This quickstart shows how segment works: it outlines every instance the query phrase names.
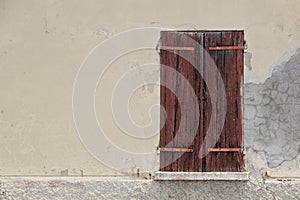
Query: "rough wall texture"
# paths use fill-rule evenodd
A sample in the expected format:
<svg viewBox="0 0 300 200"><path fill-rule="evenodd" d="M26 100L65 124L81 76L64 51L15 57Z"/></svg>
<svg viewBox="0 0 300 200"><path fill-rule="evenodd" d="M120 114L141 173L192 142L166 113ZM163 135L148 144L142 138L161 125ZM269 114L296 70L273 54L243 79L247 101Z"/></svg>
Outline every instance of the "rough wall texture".
<svg viewBox="0 0 300 200"><path fill-rule="evenodd" d="M191 181L187 182L181 181L167 182L163 182L148 180L138 180L122 178L71 178L67 179L49 178L40 179L36 178L5 178L0 195L0 199L76 199L150 199L208 199L250 199L254 200L259 199L281 199L285 200L290 199L300 199L300 184L295 182L281 183L282 184L268 183L263 186L247 182L229 181L231 182L205 181L195 182Z"/></svg>
<svg viewBox="0 0 300 200"><path fill-rule="evenodd" d="M277 66L272 75L263 84L257 84L249 83L244 85L244 143L247 153L246 164L250 174L250 181L172 181L174 182L162 181L163 182L142 179L128 178L124 177L120 178L73 178L69 177L55 178L1 178L0 193L0 199L121 199L240 199L300 199L300 192L299 174L300 162L299 157L300 129L300 49L287 61ZM282 176L289 176L294 178L271 178L268 176L276 176L276 169ZM272 171L271 175L268 171Z"/></svg>
<svg viewBox="0 0 300 200"><path fill-rule="evenodd" d="M130 0L121 2L116 0L106 1L92 0L88 2L69 0L62 1L52 0L36 1L0 0L0 7L0 117L0 175L111 175L115 173L96 160L85 150L76 133L72 116L71 100L73 83L80 64L94 46L122 31L134 28L148 26L171 27L177 29L245 29L248 52L245 58L245 80L260 82L265 79L272 63L284 52L296 46L300 40L300 18L299 13L300 5L298 0L234 1L216 1L194 0L187 4L179 0L167 1L144 1ZM282 176L289 177L300 177L299 137L300 119L300 49L289 60L281 64L265 82L260 84L248 83L244 85L244 141L247 154L247 168L251 175L251 182L156 182L147 180L107 179L83 179L71 181L67 178L57 180L16 178L8 179L1 177L0 199L105 199L219 199L273 199L299 199L299 184L289 181L282 183L266 183L262 175L274 177ZM147 104L138 104L138 100L149 99L149 93L142 98L137 97L133 104L138 111ZM131 66L137 65L140 60L139 56ZM211 17L213 13L218 13L218 17ZM166 15L166 6L171 12ZM107 123L109 130L113 125ZM108 80L116 75L107 76ZM149 122L142 118L142 123ZM129 64L124 61L121 66ZM104 112L103 117L110 112ZM143 55L144 60L149 56Z"/></svg>
<svg viewBox="0 0 300 200"><path fill-rule="evenodd" d="M294 55L287 61L275 67L271 77L261 84L257 84L249 83L244 85L244 143L247 153L249 168L252 164L257 169L261 170L261 172L269 170L275 170L283 167L295 170L291 175L300 176L297 171L300 167L300 159L299 155L300 145L300 62L300 49L298 49ZM261 162L257 162L260 158Z"/></svg>
<svg viewBox="0 0 300 200"><path fill-rule="evenodd" d="M121 32L129 29L153 26L167 28L192 30L197 29L245 29L245 37L248 47L246 57L245 78L246 82L253 81L262 82L269 74L272 63L285 52L297 46L300 41L300 5L299 0L252 0L229 0L225 1L213 0L190 0L188 4L180 0L165 1L157 0L148 1L132 0L121 1L117 0L92 0L88 1L70 0L29 0L25 1L15 0L0 0L0 133L1 137L0 144L0 175L58 175L65 174L67 170L69 175L115 175L114 171L101 164L89 154L79 140L73 120L71 100L74 81L79 68L84 59L95 46ZM103 104L108 100L99 98L106 95L119 77L119 70L112 70L106 77L105 88L96 93L96 108L103 109L97 114L101 121L101 116L105 116L105 125L110 132L116 144L122 143L124 137L118 137L122 134L111 118L110 104ZM140 114L146 108L150 108L155 99L159 99L159 91L155 89L153 93L141 90L134 98L132 102L132 111L134 121L142 125L150 123L152 119L148 115L148 109ZM155 62L155 57L139 54L138 56L126 57L117 66L126 70L135 66L142 65L144 61ZM150 144L154 150L157 145L156 141ZM135 147L131 143L125 146ZM166 13L166 9L171 12Z"/></svg>

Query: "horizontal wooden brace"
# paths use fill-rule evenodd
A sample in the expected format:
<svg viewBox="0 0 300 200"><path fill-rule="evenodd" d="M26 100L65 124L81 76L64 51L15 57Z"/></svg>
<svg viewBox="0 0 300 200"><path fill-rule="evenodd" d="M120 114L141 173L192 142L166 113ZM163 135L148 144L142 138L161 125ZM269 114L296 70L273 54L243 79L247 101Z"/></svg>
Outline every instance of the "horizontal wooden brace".
<svg viewBox="0 0 300 200"><path fill-rule="evenodd" d="M241 148L209 148L208 151L211 152L240 152L241 150Z"/></svg>
<svg viewBox="0 0 300 200"><path fill-rule="evenodd" d="M193 149L185 148L170 148L162 147L161 146L160 151L171 152L193 152Z"/></svg>
<svg viewBox="0 0 300 200"><path fill-rule="evenodd" d="M244 50L244 46L216 46L214 47L208 47L208 50ZM190 51L194 51L195 49L194 47L190 47L176 46L162 46L161 45L160 50L181 50Z"/></svg>
<svg viewBox="0 0 300 200"><path fill-rule="evenodd" d="M163 50L178 50L193 51L194 49L194 47L190 47L176 46L161 46L160 49Z"/></svg>
<svg viewBox="0 0 300 200"><path fill-rule="evenodd" d="M244 50L244 46L216 46L214 47L208 47L208 50Z"/></svg>

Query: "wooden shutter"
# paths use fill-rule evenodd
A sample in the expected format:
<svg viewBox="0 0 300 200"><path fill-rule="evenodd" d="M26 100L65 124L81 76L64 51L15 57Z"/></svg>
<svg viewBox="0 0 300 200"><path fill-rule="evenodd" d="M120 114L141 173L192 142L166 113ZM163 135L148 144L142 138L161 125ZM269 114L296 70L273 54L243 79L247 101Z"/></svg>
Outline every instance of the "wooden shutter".
<svg viewBox="0 0 300 200"><path fill-rule="evenodd" d="M196 114L195 109L195 104L189 105L187 110L182 110L177 98L170 90L162 85L171 84L176 88L181 88L175 92L179 97L186 98L185 90L186 86L180 80L176 74L167 72L164 67L161 67L161 105L165 108L167 116L161 115L161 121L164 125L160 133L160 155L161 171L243 171L242 134L242 111L241 92L243 72L243 49L244 35L243 31L163 31L161 34L161 40L160 59L162 66L165 65L174 69L185 77L193 88L197 97L200 111L199 116L199 124L196 124L197 128L197 133L193 140L192 144L188 144L183 137L176 141L174 138L180 125L181 112L187 112L192 113L189 117L185 119L185 136L188 137L192 128L195 127L193 114ZM209 149L207 156L203 158L199 159L199 151L206 134L210 121L212 107L207 84L197 70L203 70L203 76L207 76L206 80L213 84L219 81L223 81L226 90L227 110L225 122L222 132L215 146ZM217 80L217 77L210 76L210 67L204 53L200 51L207 51L216 65L221 75L223 80ZM188 36L194 39L198 44L202 45L204 49L198 47L183 36ZM217 112L221 112L221 105L216 105L217 110L216 121L220 120ZM176 161L170 162L180 153L184 153ZM187 60L177 55L179 50ZM194 68L191 63L196 63ZM171 144L171 146L166 147L167 144Z"/></svg>

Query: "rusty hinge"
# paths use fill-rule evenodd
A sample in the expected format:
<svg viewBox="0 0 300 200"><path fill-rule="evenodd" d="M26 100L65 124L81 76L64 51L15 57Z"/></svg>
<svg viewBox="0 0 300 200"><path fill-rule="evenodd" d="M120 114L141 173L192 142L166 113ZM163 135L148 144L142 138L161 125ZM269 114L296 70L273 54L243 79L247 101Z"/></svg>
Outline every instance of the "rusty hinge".
<svg viewBox="0 0 300 200"><path fill-rule="evenodd" d="M172 148L162 147L158 150L168 152L193 152L193 149L187 148Z"/></svg>
<svg viewBox="0 0 300 200"><path fill-rule="evenodd" d="M208 47L208 50L243 50L246 48L243 46L217 46L213 47Z"/></svg>
<svg viewBox="0 0 300 200"><path fill-rule="evenodd" d="M208 151L211 152L240 152L241 150L241 148L209 148Z"/></svg>
<svg viewBox="0 0 300 200"><path fill-rule="evenodd" d="M194 47L190 47L178 46L162 46L161 45L160 50L178 50L193 51L194 49Z"/></svg>

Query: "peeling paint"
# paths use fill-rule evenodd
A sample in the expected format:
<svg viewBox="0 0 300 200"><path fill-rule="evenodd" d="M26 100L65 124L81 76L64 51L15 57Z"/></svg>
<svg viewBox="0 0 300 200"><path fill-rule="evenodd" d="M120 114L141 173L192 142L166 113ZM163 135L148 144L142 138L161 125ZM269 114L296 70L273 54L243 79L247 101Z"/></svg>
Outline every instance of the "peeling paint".
<svg viewBox="0 0 300 200"><path fill-rule="evenodd" d="M248 150L251 149L262 153L266 160L261 166L256 166L256 168L262 167L266 170L280 167L283 163L295 160L299 161L300 143L300 126L298 118L300 114L300 47L289 59L277 66L270 77L265 82L260 84L250 83L245 84L244 89L244 118L245 116L244 127L245 145ZM295 168L294 175L296 176L300 176L299 171L297 171L300 167L298 162L285 166L285 167ZM256 157L254 153L249 152L248 156Z"/></svg>
<svg viewBox="0 0 300 200"><path fill-rule="evenodd" d="M246 68L247 66L250 71L252 70L251 60L252 58L252 53L251 52L247 52L244 57L245 64Z"/></svg>
<svg viewBox="0 0 300 200"><path fill-rule="evenodd" d="M98 28L96 31L96 33L97 35L106 36L108 35L107 31L106 31L102 28Z"/></svg>

